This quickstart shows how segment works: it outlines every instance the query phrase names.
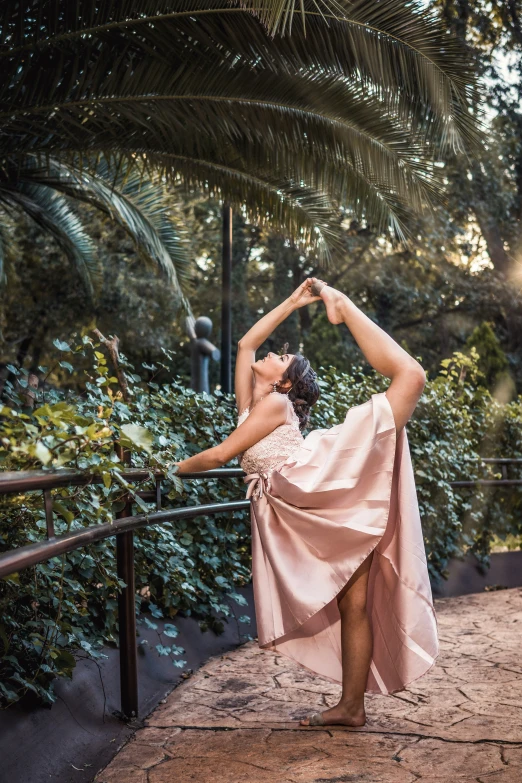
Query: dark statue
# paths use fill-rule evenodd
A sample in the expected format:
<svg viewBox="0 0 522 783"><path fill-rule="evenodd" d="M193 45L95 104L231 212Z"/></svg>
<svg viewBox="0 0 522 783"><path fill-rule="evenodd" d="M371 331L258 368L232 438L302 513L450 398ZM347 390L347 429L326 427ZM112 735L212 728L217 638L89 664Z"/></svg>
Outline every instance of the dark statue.
<svg viewBox="0 0 522 783"><path fill-rule="evenodd" d="M210 318L202 316L196 319L190 318L186 318L186 327L191 343L191 388L198 392L203 392L210 393L208 372L209 368L209 357L216 361L220 360L220 352L218 348L210 342L209 338L211 333L213 324Z"/></svg>

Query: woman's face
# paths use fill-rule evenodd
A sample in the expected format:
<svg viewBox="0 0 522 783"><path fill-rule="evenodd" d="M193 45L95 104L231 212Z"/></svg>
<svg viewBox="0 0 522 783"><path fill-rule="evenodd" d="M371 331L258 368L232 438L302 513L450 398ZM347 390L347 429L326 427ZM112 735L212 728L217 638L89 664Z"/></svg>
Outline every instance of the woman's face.
<svg viewBox="0 0 522 783"><path fill-rule="evenodd" d="M262 379L271 383L281 380L283 374L293 359L294 354L283 354L281 355L270 352L268 352L266 356L252 364L253 371Z"/></svg>

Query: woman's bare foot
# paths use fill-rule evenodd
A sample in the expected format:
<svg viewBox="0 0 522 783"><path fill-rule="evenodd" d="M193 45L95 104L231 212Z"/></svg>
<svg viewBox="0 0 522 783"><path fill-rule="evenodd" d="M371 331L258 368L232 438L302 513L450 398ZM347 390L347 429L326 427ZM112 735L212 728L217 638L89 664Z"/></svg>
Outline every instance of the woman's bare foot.
<svg viewBox="0 0 522 783"><path fill-rule="evenodd" d="M328 318L331 323L338 324L344 321L341 306L346 298L342 293L331 287L319 279L313 278L311 289L314 293L317 292L323 300L325 304Z"/></svg>
<svg viewBox="0 0 522 783"><path fill-rule="evenodd" d="M360 727L366 724L366 718L364 706L356 706L350 703L340 703L335 706L321 713L321 717L324 722L318 725L342 725L350 727ZM300 721L300 726L310 726L309 718L306 718Z"/></svg>

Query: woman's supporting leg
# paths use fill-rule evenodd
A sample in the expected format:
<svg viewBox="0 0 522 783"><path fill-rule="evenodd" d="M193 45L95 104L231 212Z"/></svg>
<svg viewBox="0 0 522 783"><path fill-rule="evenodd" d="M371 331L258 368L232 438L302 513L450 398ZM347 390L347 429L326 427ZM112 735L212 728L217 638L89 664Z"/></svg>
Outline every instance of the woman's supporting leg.
<svg viewBox="0 0 522 783"><path fill-rule="evenodd" d="M373 555L373 551L353 574L346 586L342 589L337 598L341 619L341 639L343 678L341 699L337 705L321 714L325 724L341 724L354 727L364 725L365 721L364 696L372 655L373 640L370 620L366 608L368 579ZM300 724L309 726L308 719L304 719Z"/></svg>

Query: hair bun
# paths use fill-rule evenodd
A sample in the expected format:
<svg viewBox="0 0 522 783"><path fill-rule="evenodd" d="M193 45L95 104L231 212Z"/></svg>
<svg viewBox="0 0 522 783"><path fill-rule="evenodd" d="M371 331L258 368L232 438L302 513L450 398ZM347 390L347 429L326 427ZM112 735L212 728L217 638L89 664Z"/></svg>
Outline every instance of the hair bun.
<svg viewBox="0 0 522 783"><path fill-rule="evenodd" d="M296 354L284 372L282 380L290 380L291 384L290 388L287 393L289 399L292 403L295 412L299 420L299 427L301 431L307 426L310 416L310 410L317 400L319 396L320 392L316 379L316 374L312 369L308 360L300 354Z"/></svg>

